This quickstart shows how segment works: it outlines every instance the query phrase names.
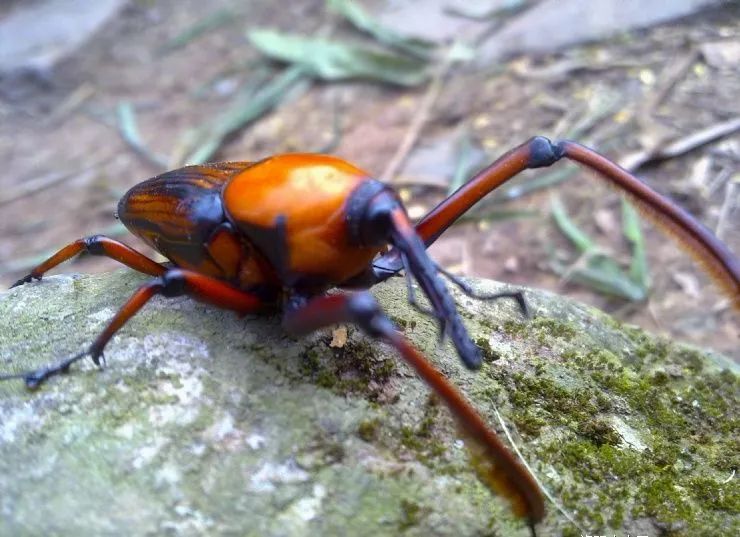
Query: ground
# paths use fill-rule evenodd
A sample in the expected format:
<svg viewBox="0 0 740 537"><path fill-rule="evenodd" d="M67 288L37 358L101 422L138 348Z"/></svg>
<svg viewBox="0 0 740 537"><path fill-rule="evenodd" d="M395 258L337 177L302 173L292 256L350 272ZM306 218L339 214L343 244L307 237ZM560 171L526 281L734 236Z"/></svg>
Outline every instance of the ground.
<svg viewBox="0 0 740 537"><path fill-rule="evenodd" d="M216 0L209 2L133 1L48 77L15 86L0 103L0 155L5 167L0 179L0 282L9 284L43 256L75 238L94 233L122 234L113 217L118 197L133 184L160 171L126 146L116 126L116 108L123 100L134 104L143 143L173 166L180 163L183 133L221 113L241 86L261 76L260 57L245 37L245 28L272 27L306 34L317 31L344 37L356 34L345 24L327 15L320 0L293 2L288 12L267 1ZM575 136L619 161L662 136L676 139L734 116L740 86L736 63L729 65L708 52L707 45L739 40L738 6L726 4L679 21L546 55L521 55L493 64L473 61L451 69L406 164L389 180L400 186L414 216L431 207L444 193L455 166L454 148L465 135L489 160L532 135ZM584 172L557 188L542 191L497 208L534 211L535 217L459 225L446 234L432 250L439 262L457 272L556 290L603 308L622 319L676 338L737 356L738 324L729 306L683 252L646 224L653 290L648 303L629 304L562 281L549 267L554 257L573 264L577 257L549 219L551 192L557 192L570 211L572 218L623 261L627 250L620 232L618 198ZM274 111L231 138L218 153L218 159L255 159L283 151L315 151L333 145L331 151L380 176L397 149L428 88L402 89L364 82L316 83L282 102ZM740 250L736 186L738 135L640 170L640 175L657 190L672 197L719 234L734 252ZM223 9L231 19L182 47L167 53L160 51L172 38ZM62 269L66 271L104 271L116 266L110 260L88 259ZM410 186L431 182L442 184L441 188ZM381 3L366 4L382 13Z"/></svg>

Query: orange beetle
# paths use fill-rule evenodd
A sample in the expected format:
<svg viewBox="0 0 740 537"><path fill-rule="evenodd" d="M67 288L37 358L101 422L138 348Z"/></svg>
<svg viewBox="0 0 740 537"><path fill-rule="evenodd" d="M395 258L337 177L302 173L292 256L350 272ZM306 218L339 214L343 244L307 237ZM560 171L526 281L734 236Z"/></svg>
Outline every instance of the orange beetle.
<svg viewBox="0 0 740 537"><path fill-rule="evenodd" d="M90 236L69 244L17 282L15 286L40 278L51 268L81 252L108 256L156 278L142 285L122 307L89 348L76 355L34 371L4 375L0 379L23 378L29 387L36 387L50 377L67 371L73 363L89 355L97 365L109 340L153 295L178 296L183 294L240 313L282 309L285 329L300 334L340 322L353 322L371 336L390 343L444 401L456 419L483 482L512 501L514 512L527 520L533 531L545 512L542 493L531 475L507 449L461 393L400 334L369 293L325 294L332 286L368 288L404 270L407 278L414 277L429 300L443 336L449 336L466 367L480 368L481 356L456 311L455 305L440 275L445 275L472 297L472 291L434 264L425 251L450 225L482 197L526 168L546 167L565 157L587 166L624 191L658 223L684 244L731 298L735 307L740 307L740 264L721 242L683 210L604 157L571 141L555 143L537 136L499 158L413 226L395 192L346 161L325 155L293 154L274 156L255 163L235 162L190 166L163 174L134 186L120 201L117 213L127 228L169 259L173 265L162 265L119 242L103 236ZM527 306L520 291L477 298L494 299L505 297L516 299L525 314Z"/></svg>

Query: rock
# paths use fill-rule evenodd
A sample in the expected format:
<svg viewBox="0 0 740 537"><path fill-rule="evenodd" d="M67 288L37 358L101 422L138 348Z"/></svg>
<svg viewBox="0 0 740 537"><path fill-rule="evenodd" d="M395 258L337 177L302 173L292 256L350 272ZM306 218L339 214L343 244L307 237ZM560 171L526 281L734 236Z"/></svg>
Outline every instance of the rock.
<svg viewBox="0 0 740 537"><path fill-rule="evenodd" d="M586 2L579 0L545 0L510 21L480 48L478 59L484 64L509 56L522 53L548 53L585 42L602 40L625 32L646 28L682 17L686 17L700 10L730 3L725 0L673 0L669 2L646 2L642 0L593 0Z"/></svg>
<svg viewBox="0 0 740 537"><path fill-rule="evenodd" d="M646 2L642 0L541 0L528 7L523 0L426 0L423 5L412 0L397 0L390 5L384 5L377 15L381 23L400 33L437 41L460 39L466 40L487 33L491 35L478 50L476 58L481 65L487 65L517 54L538 54L549 53L586 42L604 40L618 34L648 27L691 15L701 10L729 4L730 0L673 0L669 2ZM490 33L491 25L503 20L501 27ZM460 16L464 12L471 16Z"/></svg>
<svg viewBox="0 0 740 537"><path fill-rule="evenodd" d="M93 2L86 0L44 0L33 2L26 2L13 9L0 20L0 79L4 93L14 98L23 92L17 85L25 78L34 78L47 82L51 79L53 69L58 62L70 56L122 8L126 0L97 0Z"/></svg>
<svg viewBox="0 0 740 537"><path fill-rule="evenodd" d="M186 299L155 299L121 331L106 350L107 368L99 372L88 362L30 392L18 381L0 382L0 535L78 534L276 535L529 535L526 527L475 478L449 416L393 352L350 327L344 345L331 348L331 328L301 339L285 335L276 316L242 318ZM402 280L379 285L376 296L407 334L464 391L497 430L494 406L499 408L536 475L582 526L573 526L551 503L540 534L616 533L655 534L668 527L683 535L738 533L738 479L728 479L737 466L738 376L732 364L721 357L650 336L588 307L539 291L526 291L535 318L525 321L509 301L487 303L454 294L475 341L483 348L487 363L476 373L465 371L449 344L439 345L434 322L407 306ZM144 278L127 270L93 276L53 276L0 295L0 370L12 373L82 349ZM498 283L470 280L479 291L499 290Z"/></svg>

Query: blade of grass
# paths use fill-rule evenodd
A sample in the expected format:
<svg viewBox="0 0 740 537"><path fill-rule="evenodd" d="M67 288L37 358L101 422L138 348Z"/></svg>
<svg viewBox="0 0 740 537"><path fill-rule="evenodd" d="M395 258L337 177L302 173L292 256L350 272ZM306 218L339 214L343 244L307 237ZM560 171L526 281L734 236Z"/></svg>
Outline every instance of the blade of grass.
<svg viewBox="0 0 740 537"><path fill-rule="evenodd" d="M334 99L332 117L332 130L330 138L319 146L309 152L322 154L331 153L336 149L341 141L342 135L342 130L340 108L338 99Z"/></svg>
<svg viewBox="0 0 740 537"><path fill-rule="evenodd" d="M356 45L319 38L312 38L266 30L253 30L248 33L248 37L252 44L264 54L273 59L302 67L307 75L328 81L351 79L355 78L373 80L403 86L417 86L429 80L428 63L415 58L381 50L363 45Z"/></svg>
<svg viewBox="0 0 740 537"><path fill-rule="evenodd" d="M552 269L566 280L589 287L601 293L622 298L633 301L641 301L647 297L647 287L639 280L633 279L632 271L628 274L623 271L616 260L602 252L595 242L571 220L559 199L554 195L551 204L553 217L559 229L580 252L581 261L567 268L553 261L551 263ZM634 229L629 229L629 234L633 233Z"/></svg>
<svg viewBox="0 0 740 537"><path fill-rule="evenodd" d="M650 282L644 237L641 230L639 215L632 205L624 198L622 198L622 217L623 233L625 237L632 245L632 258L629 270L630 279L637 285L643 288L646 295L649 288Z"/></svg>
<svg viewBox="0 0 740 537"><path fill-rule="evenodd" d="M133 106L130 102L122 101L117 105L117 113L118 129L124 141L141 157L156 167L165 170L167 167L167 163L165 158L149 150L142 141L140 136Z"/></svg>
<svg viewBox="0 0 740 537"><path fill-rule="evenodd" d="M561 200L556 196L552 196L551 201L551 210L553 218L558 228L582 254L588 254L597 251L595 243L581 230L576 225L567 214Z"/></svg>
<svg viewBox="0 0 740 537"><path fill-rule="evenodd" d="M456 164L453 176L448 188L448 195L452 194L470 179L473 175L473 171L481 166L483 158L480 152L476 153L470 128L467 124L461 132L456 143L456 154L457 152Z"/></svg>
<svg viewBox="0 0 740 537"><path fill-rule="evenodd" d="M341 15L359 30L370 35L380 42L390 47L400 50L417 58L426 60L431 58L436 47L436 43L424 39L405 36L383 25L352 0L327 0L327 8Z"/></svg>
<svg viewBox="0 0 740 537"><path fill-rule="evenodd" d="M463 214L455 223L483 222L484 221L489 222L500 221L524 218L535 218L540 216L539 212L535 210L520 209L495 209L491 210Z"/></svg>
<svg viewBox="0 0 740 537"><path fill-rule="evenodd" d="M288 92L307 78L301 66L293 66L261 87L257 92L241 95L220 115L213 121L197 130L193 138L202 140L200 145L185 161L189 164L198 164L206 162L214 157L229 136L242 129L251 122L267 113L284 99Z"/></svg>
<svg viewBox="0 0 740 537"><path fill-rule="evenodd" d="M619 267L614 260L602 254L585 256L585 266L577 266L568 268L556 263L551 263L553 270L567 281L588 287L602 294L637 302L645 300L647 296L645 289L633 282Z"/></svg>
<svg viewBox="0 0 740 537"><path fill-rule="evenodd" d="M186 45L196 39L210 31L234 21L236 17L232 11L225 9L221 9L205 17L183 31L159 48L157 52L161 55L167 54Z"/></svg>
<svg viewBox="0 0 740 537"><path fill-rule="evenodd" d="M575 176L579 169L576 165L570 165L569 166L549 172L520 184L516 184L496 190L490 197L491 203L502 203L523 197L534 192L554 186L566 181Z"/></svg>

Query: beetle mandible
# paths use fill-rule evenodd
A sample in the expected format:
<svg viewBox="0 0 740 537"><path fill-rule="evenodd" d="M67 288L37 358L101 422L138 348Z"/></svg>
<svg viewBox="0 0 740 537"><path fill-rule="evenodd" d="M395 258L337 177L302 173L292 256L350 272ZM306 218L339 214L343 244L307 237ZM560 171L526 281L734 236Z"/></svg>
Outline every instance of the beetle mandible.
<svg viewBox="0 0 740 537"><path fill-rule="evenodd" d="M486 486L510 499L515 514L526 519L532 530L545 514L543 496L533 477L506 448L470 403L398 330L367 291L327 295L332 287L366 289L404 271L407 278L415 278L431 305L442 335L450 338L465 366L475 370L482 365L480 353L468 334L440 275L447 276L468 294L476 296L466 285L445 272L428 257L426 249L454 222L484 196L525 169L547 167L564 158L578 162L623 191L647 215L684 245L740 310L740 264L727 248L685 211L606 158L570 140L554 143L543 137L534 137L489 165L415 224L411 223L399 198L390 188L348 162L335 157L312 154L284 154L253 162L228 162L186 167L159 175L132 187L118 203L118 216L128 229L170 260L172 264L160 264L120 242L100 235L83 238L67 245L14 284L18 285L40 278L50 269L82 252L109 257L154 278L134 292L92 344L81 353L36 370L0 376L0 380L22 378L31 389L53 376L68 371L72 364L88 356L99 366L104 348L115 333L155 295L170 297L185 295L241 314L282 310L285 330L299 334L337 323L354 323L371 336L389 343L445 403L456 420L469 449L478 460L486 460L481 477ZM526 315L526 303L520 291L477 297L485 299L514 298Z"/></svg>

